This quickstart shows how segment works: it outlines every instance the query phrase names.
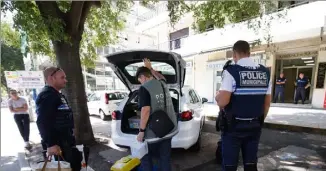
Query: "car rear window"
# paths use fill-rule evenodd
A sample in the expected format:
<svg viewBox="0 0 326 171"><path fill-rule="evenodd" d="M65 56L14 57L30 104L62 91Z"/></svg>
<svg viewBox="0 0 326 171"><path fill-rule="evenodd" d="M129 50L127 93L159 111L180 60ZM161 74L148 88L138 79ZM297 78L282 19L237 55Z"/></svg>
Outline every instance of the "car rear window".
<svg viewBox="0 0 326 171"><path fill-rule="evenodd" d="M109 93L107 94L109 98L109 100L121 100L125 98L125 96L121 93Z"/></svg>
<svg viewBox="0 0 326 171"><path fill-rule="evenodd" d="M176 73L174 68L170 65L166 63L162 62L151 62L153 69L159 72L164 75L168 75L175 76ZM135 76L138 68L139 67L143 66L143 62L138 62L140 63L135 63L128 65L125 67L126 71L131 75L129 76Z"/></svg>

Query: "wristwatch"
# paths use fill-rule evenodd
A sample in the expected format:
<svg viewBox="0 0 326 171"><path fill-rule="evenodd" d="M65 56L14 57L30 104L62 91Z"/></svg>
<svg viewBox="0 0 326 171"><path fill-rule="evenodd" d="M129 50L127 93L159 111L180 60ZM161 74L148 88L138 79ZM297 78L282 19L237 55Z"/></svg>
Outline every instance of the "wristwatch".
<svg viewBox="0 0 326 171"><path fill-rule="evenodd" d="M140 127L139 132L145 132L145 129L141 129Z"/></svg>

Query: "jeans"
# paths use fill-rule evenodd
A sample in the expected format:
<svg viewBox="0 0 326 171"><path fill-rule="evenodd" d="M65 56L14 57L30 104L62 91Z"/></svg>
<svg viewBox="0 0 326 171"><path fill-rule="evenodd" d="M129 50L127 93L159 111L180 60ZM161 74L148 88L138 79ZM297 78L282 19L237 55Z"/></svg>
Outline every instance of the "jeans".
<svg viewBox="0 0 326 171"><path fill-rule="evenodd" d="M20 133L25 142L28 142L29 141L30 127L30 123L29 114L15 114L14 117L16 123Z"/></svg>
<svg viewBox="0 0 326 171"><path fill-rule="evenodd" d="M157 142L159 143L148 144L148 154L145 155L141 160L141 169L144 171L152 171L153 165L153 158L156 157L159 159L159 165L158 167L160 171L171 171L171 158L170 160L171 154L171 143L172 139L168 139Z"/></svg>

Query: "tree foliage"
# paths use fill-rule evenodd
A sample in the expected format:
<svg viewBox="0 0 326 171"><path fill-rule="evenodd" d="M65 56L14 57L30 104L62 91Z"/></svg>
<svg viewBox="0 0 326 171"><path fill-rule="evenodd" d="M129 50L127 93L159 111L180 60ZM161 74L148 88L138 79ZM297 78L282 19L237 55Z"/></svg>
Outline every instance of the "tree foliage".
<svg viewBox="0 0 326 171"><path fill-rule="evenodd" d="M123 29L125 21L124 17L133 1L119 0L116 1L111 0L107 1L3 1L1 4L3 12L11 11L14 15L13 19L15 28L23 31L27 33L30 50L35 54L42 54L55 57L59 66L66 72L68 82L65 89L61 90L65 94L72 109L74 116L75 128L74 133L77 143L81 143L88 144L94 142L94 136L90 122L85 91L85 87L82 74L81 64L92 66L97 57L96 52L96 47L104 46L116 42L118 33Z"/></svg>
<svg viewBox="0 0 326 171"><path fill-rule="evenodd" d="M18 32L12 29L10 25L7 23L1 23L1 83L2 87L8 88L7 87L6 80L4 76L4 71L24 70L24 66L23 55L20 50L20 37Z"/></svg>
<svg viewBox="0 0 326 171"><path fill-rule="evenodd" d="M272 39L271 38L270 31L271 21L275 19L283 19L286 15L286 10L280 12L275 15L267 15L275 9L277 8L273 1L230 1L222 0L220 1L196 1L192 2L178 1L169 1L168 4L169 15L171 24L173 25L181 19L181 17L187 13L192 12L194 19L193 28L199 32L205 32L209 26L214 26L214 28L222 28L228 24L233 24L246 21L248 28L254 30L256 34L261 34L264 40L268 43L270 43ZM261 40L256 40L260 43Z"/></svg>
<svg viewBox="0 0 326 171"><path fill-rule="evenodd" d="M71 42L74 36L77 37L80 33L82 38L81 41L80 52L82 63L88 66L93 66L94 62L97 57L96 52L96 47L104 46L117 42L117 33L123 29L125 21L124 17L129 8L132 3L131 1L120 0L116 1L79 1L53 1L49 2L29 1L8 1L2 2L2 12L10 12L14 13L13 20L15 24L14 27L27 33L29 41L29 49L35 54L40 54L55 57L52 41L58 41ZM48 9L43 9L42 7L50 8Z"/></svg>

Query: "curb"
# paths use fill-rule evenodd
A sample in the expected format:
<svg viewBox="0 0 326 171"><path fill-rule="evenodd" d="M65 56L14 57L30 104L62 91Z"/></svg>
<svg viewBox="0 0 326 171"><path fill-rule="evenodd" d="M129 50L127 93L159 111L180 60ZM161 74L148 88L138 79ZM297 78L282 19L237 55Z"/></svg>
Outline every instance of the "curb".
<svg viewBox="0 0 326 171"><path fill-rule="evenodd" d="M18 152L18 160L20 168L20 171L32 171L32 169L29 164L26 158L25 152Z"/></svg>
<svg viewBox="0 0 326 171"><path fill-rule="evenodd" d="M295 132L317 134L322 135L326 135L326 129L320 128L304 127L305 126L288 125L275 123L271 123L265 122L263 127L265 128L277 130L286 131L290 131ZM211 121L216 121L216 117L210 116L206 116L206 120Z"/></svg>

